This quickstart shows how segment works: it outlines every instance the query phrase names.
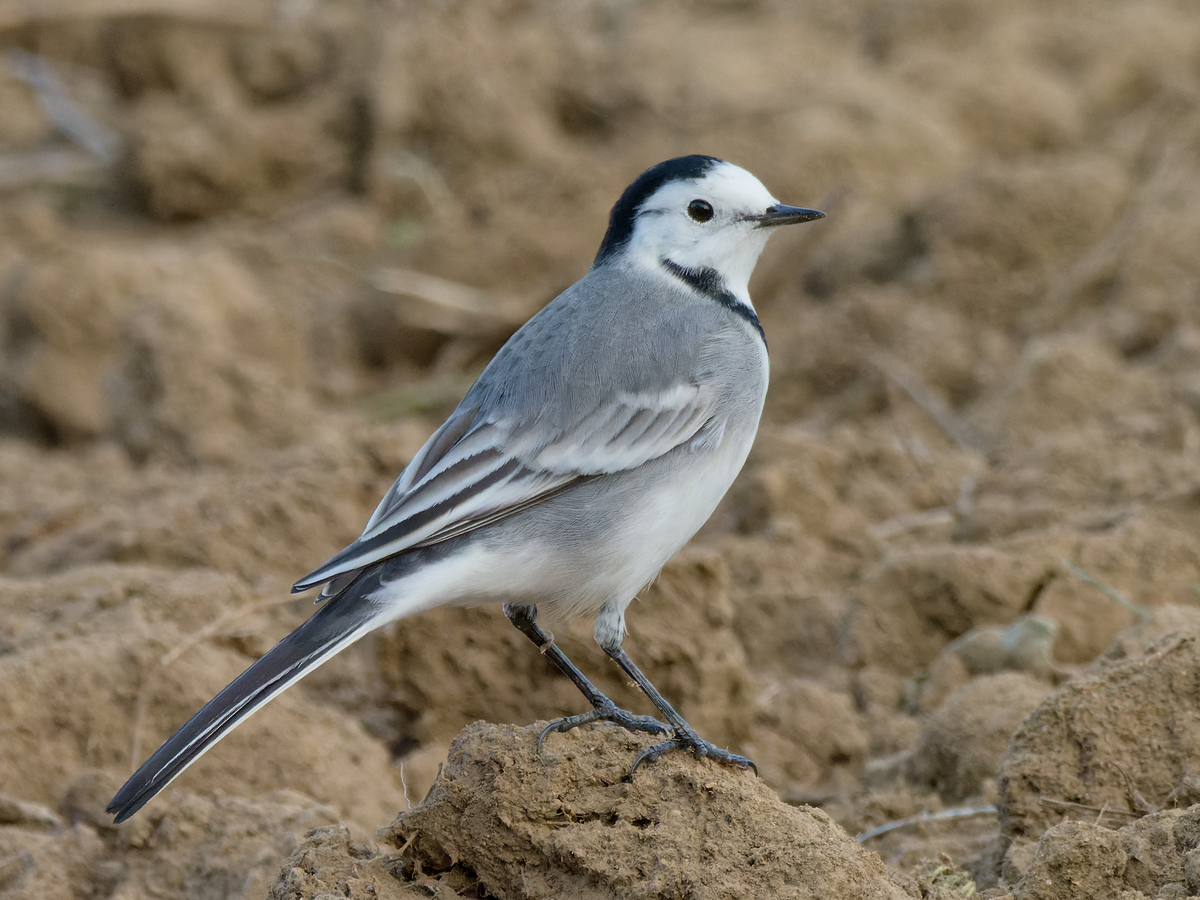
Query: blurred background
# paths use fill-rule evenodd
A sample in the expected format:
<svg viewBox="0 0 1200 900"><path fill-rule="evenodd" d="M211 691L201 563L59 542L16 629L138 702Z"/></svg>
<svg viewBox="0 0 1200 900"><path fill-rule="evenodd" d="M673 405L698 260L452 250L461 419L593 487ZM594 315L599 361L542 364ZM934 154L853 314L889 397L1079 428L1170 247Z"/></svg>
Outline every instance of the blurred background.
<svg viewBox="0 0 1200 900"><path fill-rule="evenodd" d="M1200 19L1191 0L494 0L0 0L0 825L0 893L34 896L58 883L97 896L183 896L194 879L260 897L303 830L326 821L351 822L368 835L426 792L453 736L473 718L522 724L580 710L580 697L494 609L432 612L363 641L256 715L118 834L101 810L121 780L202 703L311 611L287 586L356 536L379 497L513 329L587 270L620 190L651 163L690 152L722 156L752 171L784 202L824 209L828 219L775 237L750 286L772 349L772 382L760 438L743 475L706 529L629 611L630 653L706 738L755 758L763 778L788 801L821 804L852 833L925 810L991 804L1009 735L1061 680L1100 657L1139 652L1167 628L1200 621ZM897 867L945 851L984 887L1021 868L993 814L872 842ZM623 705L645 705L590 642L590 625L560 638L569 653Z"/></svg>

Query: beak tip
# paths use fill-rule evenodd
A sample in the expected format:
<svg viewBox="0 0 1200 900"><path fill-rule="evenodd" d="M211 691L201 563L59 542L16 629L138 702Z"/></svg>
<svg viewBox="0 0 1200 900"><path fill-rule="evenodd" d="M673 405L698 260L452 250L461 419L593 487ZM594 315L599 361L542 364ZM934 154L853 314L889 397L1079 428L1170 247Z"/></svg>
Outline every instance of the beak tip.
<svg viewBox="0 0 1200 900"><path fill-rule="evenodd" d="M788 224L794 224L818 220L825 217L824 213L818 210L787 206L780 203L767 209L765 213L758 218L759 226L770 227Z"/></svg>

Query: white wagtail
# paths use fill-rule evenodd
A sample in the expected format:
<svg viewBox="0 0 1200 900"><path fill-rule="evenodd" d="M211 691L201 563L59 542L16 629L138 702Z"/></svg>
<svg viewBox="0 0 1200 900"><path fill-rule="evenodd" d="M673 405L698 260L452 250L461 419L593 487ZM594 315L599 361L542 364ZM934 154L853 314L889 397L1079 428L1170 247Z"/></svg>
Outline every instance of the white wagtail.
<svg viewBox="0 0 1200 900"><path fill-rule="evenodd" d="M779 204L756 178L736 165L697 154L654 165L630 184L611 211L607 231L589 273L531 318L503 346L446 422L436 431L389 489L357 540L293 586L294 593L322 585L321 609L235 679L157 750L118 792L107 808L119 823L132 815L228 732L287 687L374 628L437 606L501 602L508 618L583 692L593 709L552 722L538 737L598 720L670 738L640 752L630 769L680 747L740 768L753 763L701 739L622 650L626 606L709 517L743 465L756 433L769 380L765 337L747 291L750 276L774 226L811 221L823 213ZM585 614L595 617L594 639L656 705L667 723L619 709L575 667L536 622L539 608L559 619Z"/></svg>

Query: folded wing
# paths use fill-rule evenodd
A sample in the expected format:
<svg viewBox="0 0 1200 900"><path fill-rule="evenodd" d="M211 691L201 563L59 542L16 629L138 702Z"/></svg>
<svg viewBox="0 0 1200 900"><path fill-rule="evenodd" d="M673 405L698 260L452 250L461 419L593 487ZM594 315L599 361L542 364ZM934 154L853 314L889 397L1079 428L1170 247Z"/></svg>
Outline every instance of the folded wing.
<svg viewBox="0 0 1200 900"><path fill-rule="evenodd" d="M678 385L668 391L618 395L587 411L566 428L548 433L527 421L493 419L468 406L459 408L423 447L382 500L359 539L294 585L293 591L305 590L413 548L430 545L468 532L533 506L581 481L633 468L692 441L713 416L713 397L703 386Z"/></svg>

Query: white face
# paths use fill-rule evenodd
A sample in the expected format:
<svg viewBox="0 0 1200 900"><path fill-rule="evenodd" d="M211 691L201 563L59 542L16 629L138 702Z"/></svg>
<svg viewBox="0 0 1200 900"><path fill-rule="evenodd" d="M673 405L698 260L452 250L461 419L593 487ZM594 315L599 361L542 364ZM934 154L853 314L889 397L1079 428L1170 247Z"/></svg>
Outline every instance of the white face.
<svg viewBox="0 0 1200 900"><path fill-rule="evenodd" d="M747 281L773 229L762 227L745 217L762 215L768 208L778 203L761 183L746 170L723 161L699 179L667 183L643 203L636 221L627 252L643 264L661 269L661 260L666 259L688 269L713 269L722 275L729 290L740 300L750 306ZM702 201L711 206L713 215L704 222L705 209L701 207L689 213L692 201Z"/></svg>

